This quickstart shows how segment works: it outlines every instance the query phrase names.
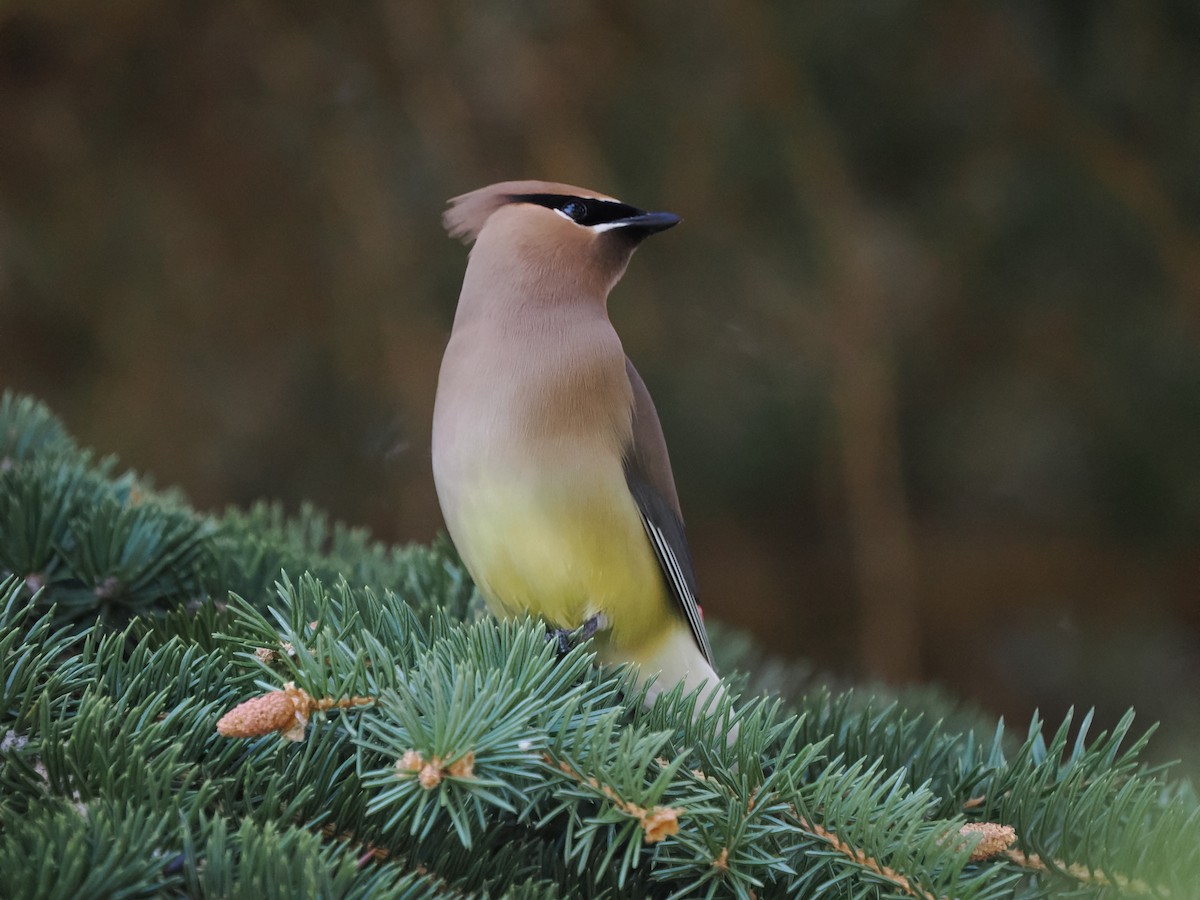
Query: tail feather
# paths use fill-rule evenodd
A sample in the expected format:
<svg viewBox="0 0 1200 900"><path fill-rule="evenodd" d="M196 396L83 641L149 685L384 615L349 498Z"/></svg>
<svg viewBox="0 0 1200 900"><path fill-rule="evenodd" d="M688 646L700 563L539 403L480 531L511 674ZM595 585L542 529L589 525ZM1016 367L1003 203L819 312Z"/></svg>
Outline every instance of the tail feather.
<svg viewBox="0 0 1200 900"><path fill-rule="evenodd" d="M640 660L638 683L642 685L650 683L645 702L650 703L659 695L682 683L685 694L701 689L696 709L698 714L711 714L726 695L723 683L686 626L681 623L680 627L672 630L671 634L656 647L652 653ZM730 742L736 738L736 727L730 735Z"/></svg>

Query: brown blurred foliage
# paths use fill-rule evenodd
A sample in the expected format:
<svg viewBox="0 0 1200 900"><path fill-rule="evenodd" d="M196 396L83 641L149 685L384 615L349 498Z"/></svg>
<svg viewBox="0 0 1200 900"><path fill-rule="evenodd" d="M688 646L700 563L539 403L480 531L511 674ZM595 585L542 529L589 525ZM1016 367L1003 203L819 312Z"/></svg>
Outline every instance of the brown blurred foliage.
<svg viewBox="0 0 1200 900"><path fill-rule="evenodd" d="M945 681L955 692L1011 714L1097 702L1108 717L1130 703L1184 732L1200 720L1200 352L1200 13L1192 2L708 2L277 2L14 2L0 11L0 384L43 396L81 440L184 489L204 508L276 496L294 507L306 498L391 540L428 540L440 526L426 449L436 374L466 255L437 226L444 198L495 180L533 176L585 184L687 220L642 251L613 299L614 318L658 402L672 451L709 614L751 628L771 651L803 654L838 672Z"/></svg>

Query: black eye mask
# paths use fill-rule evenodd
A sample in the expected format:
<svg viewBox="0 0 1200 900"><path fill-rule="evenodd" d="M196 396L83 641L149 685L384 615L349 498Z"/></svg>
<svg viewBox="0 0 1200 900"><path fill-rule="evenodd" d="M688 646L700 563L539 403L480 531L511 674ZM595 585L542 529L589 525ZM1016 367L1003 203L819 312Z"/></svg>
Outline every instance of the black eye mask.
<svg viewBox="0 0 1200 900"><path fill-rule="evenodd" d="M513 202L522 202L538 205L561 212L573 221L582 226L593 226L643 215L645 211L633 206L616 201L555 194L522 194L508 197Z"/></svg>

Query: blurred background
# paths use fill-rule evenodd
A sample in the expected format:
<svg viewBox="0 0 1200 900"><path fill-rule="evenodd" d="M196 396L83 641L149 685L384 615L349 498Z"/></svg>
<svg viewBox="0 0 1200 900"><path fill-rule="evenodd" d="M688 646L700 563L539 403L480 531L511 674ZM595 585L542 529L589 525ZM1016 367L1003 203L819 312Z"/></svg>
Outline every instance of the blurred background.
<svg viewBox="0 0 1200 900"><path fill-rule="evenodd" d="M1080 3L1042 0L811 0L807 3L421 0L202 2L11 0L0 8L0 385L42 396L81 441L185 490L202 509L278 497L295 509L306 498L390 541L429 541L441 526L430 473L429 435L436 376L467 255L438 226L445 198L497 180L532 177L580 183L686 220L641 250L611 302L612 315L659 406L675 464L707 614L750 630L772 654L803 657L840 678L932 683L1015 720L1095 705L1107 724L1129 705L1164 725L1157 754L1195 756L1200 726L1200 8L1191 0Z"/></svg>

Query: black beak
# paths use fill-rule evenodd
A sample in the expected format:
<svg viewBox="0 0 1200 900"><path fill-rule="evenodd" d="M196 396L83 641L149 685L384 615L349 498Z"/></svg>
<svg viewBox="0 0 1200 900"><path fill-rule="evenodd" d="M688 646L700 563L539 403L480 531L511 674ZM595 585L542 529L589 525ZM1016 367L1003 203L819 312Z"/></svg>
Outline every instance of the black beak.
<svg viewBox="0 0 1200 900"><path fill-rule="evenodd" d="M672 227L680 222L681 218L673 213L665 212L646 212L633 216L613 221L610 225L611 230L616 230L634 239L639 241L655 233L663 231Z"/></svg>

